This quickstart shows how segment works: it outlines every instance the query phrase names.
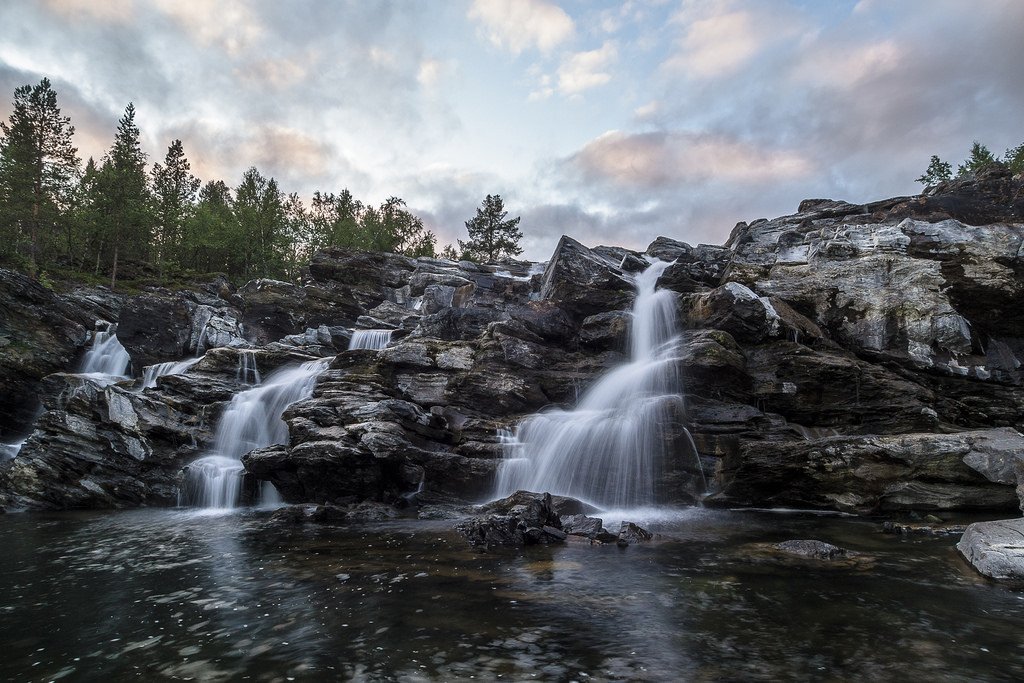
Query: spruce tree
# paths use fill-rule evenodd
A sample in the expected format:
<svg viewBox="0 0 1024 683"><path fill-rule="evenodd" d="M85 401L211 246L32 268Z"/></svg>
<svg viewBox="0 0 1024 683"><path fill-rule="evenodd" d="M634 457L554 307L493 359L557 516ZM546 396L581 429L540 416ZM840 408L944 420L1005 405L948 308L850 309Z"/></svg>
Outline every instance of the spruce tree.
<svg viewBox="0 0 1024 683"><path fill-rule="evenodd" d="M166 261L176 257L184 225L194 209L195 197L200 185L200 180L190 173L190 165L184 153L181 139L175 139L169 147L163 165L155 163L151 171L156 215L156 244L158 251L158 270L162 280Z"/></svg>
<svg viewBox="0 0 1024 683"><path fill-rule="evenodd" d="M506 220L507 213L500 195L487 195L482 204L476 211L476 216L465 223L470 239L465 242L458 240L463 258L491 263L503 257L512 257L521 254L523 249L518 245L524 234L517 228L521 217Z"/></svg>
<svg viewBox="0 0 1024 683"><path fill-rule="evenodd" d="M937 155L932 155L929 165L924 174L915 180L922 183L927 187L933 186L951 179L952 173L951 165L947 162L941 161Z"/></svg>
<svg viewBox="0 0 1024 683"><path fill-rule="evenodd" d="M987 147L974 140L968 159L958 167L957 177L962 177L975 174L979 171L997 161Z"/></svg>
<svg viewBox="0 0 1024 683"><path fill-rule="evenodd" d="M0 141L0 203L2 207L2 249L12 252L20 242L28 242L29 269L34 272L45 255L45 247L57 235L58 226L68 207L74 181L78 174L80 161L72 141L74 130L69 117L62 115L49 80L44 78L34 87L26 85L15 89L14 109L7 122L0 122L3 137Z"/></svg>
<svg viewBox="0 0 1024 683"><path fill-rule="evenodd" d="M111 289L116 287L119 263L121 256L147 258L151 239L152 217L152 200L145 171L146 156L141 147L139 130L135 123L135 109L133 103L129 103L119 123L114 142L100 170L97 185L98 201L104 221L107 248L111 250Z"/></svg>

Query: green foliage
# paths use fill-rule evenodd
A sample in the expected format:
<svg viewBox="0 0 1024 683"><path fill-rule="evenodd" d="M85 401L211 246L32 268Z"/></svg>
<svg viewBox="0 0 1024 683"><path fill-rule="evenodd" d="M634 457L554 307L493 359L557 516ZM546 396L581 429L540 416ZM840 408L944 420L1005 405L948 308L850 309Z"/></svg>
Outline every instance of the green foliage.
<svg viewBox="0 0 1024 683"><path fill-rule="evenodd" d="M442 250L439 254L440 258L446 259L452 261L460 261L460 255L457 251L452 244L447 244Z"/></svg>
<svg viewBox="0 0 1024 683"><path fill-rule="evenodd" d="M1012 173L1017 174L1024 173L1024 142L1016 147L1007 150L1003 158L1003 163L1005 163Z"/></svg>
<svg viewBox="0 0 1024 683"><path fill-rule="evenodd" d="M155 215L156 221L154 237L158 254L159 270L162 279L165 263L174 261L178 256L186 222L191 216L195 208L195 197L201 183L199 179L190 173L190 164L184 154L181 140L175 139L169 147L163 165L155 163L151 171L153 192L155 201Z"/></svg>
<svg viewBox="0 0 1024 683"><path fill-rule="evenodd" d="M72 139L74 128L70 123L70 118L62 115L49 81L46 77L35 87L25 85L15 90L12 114L7 122L0 122L3 137L0 141L0 253L7 256L26 248L31 272L48 259L50 250L59 237L61 219L67 210L80 164Z"/></svg>
<svg viewBox="0 0 1024 683"><path fill-rule="evenodd" d="M915 180L922 183L927 187L933 186L951 179L952 175L952 170L951 165L947 162L941 161L937 155L932 155L929 165L924 174Z"/></svg>
<svg viewBox="0 0 1024 683"><path fill-rule="evenodd" d="M399 197L391 197L377 207L362 203L345 188L337 194L316 192L307 208L296 193L284 194L273 177L265 177L254 167L247 170L233 192L221 179L203 183L193 174L180 139L172 141L162 162L155 163L147 174L147 158L141 147L134 104L127 105L110 149L99 162L90 158L81 174L69 118L61 115L48 79L37 85L17 88L10 120L0 125L0 261L35 275L45 266L48 281L64 282L64 277L131 288L158 281L171 287L182 273L222 273L237 280L261 277L297 279L314 251L330 246L396 252L412 256L435 255L436 237Z"/></svg>
<svg viewBox="0 0 1024 683"><path fill-rule="evenodd" d="M523 253L519 243L523 236L522 232L517 228L521 217L505 220L507 213L500 195L487 195L482 204L476 211L476 216L465 223L470 238L467 242L458 241L463 257L471 260L492 263L503 257L512 257Z"/></svg>
<svg viewBox="0 0 1024 683"><path fill-rule="evenodd" d="M996 158L992 154L987 147L981 144L977 141L974 141L968 159L962 164L958 166L957 177L963 177L974 174L986 167L997 162Z"/></svg>

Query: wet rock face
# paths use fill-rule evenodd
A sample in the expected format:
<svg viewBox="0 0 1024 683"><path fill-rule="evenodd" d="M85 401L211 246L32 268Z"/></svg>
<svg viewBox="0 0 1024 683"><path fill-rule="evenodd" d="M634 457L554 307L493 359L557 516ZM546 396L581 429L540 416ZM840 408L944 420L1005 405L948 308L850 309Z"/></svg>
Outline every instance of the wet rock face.
<svg viewBox="0 0 1024 683"><path fill-rule="evenodd" d="M587 248L572 238L563 236L559 242L544 274L541 298L557 302L560 307L579 317L584 317L598 313L628 308L634 293L634 286L615 262Z"/></svg>
<svg viewBox="0 0 1024 683"><path fill-rule="evenodd" d="M561 528L561 521L553 505L550 493L536 494L521 491L514 495L515 503L504 507L499 506L501 511L473 519L456 526L472 546L483 548L503 546L508 547L520 547L526 545L560 543L566 540L567 535Z"/></svg>
<svg viewBox="0 0 1024 683"><path fill-rule="evenodd" d="M95 321L80 307L65 302L38 283L14 271L0 270L0 438L25 433L39 406L40 381L46 375L71 369Z"/></svg>

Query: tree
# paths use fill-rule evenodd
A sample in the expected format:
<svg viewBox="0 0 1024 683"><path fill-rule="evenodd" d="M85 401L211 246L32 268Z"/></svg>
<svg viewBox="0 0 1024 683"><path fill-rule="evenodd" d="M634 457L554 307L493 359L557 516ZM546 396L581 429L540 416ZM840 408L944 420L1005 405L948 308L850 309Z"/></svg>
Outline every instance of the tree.
<svg viewBox="0 0 1024 683"><path fill-rule="evenodd" d="M310 234L309 238L312 252L331 246L352 248L360 246L361 236L360 218L364 211L364 206L360 201L356 200L348 189L343 189L339 194L315 192L309 210Z"/></svg>
<svg viewBox="0 0 1024 683"><path fill-rule="evenodd" d="M270 277L283 271L286 246L286 222L284 198L275 179L263 177L255 167L251 167L244 173L242 182L235 191L234 213L238 228L238 234L245 241L239 246L243 255L243 275L247 277Z"/></svg>
<svg viewBox="0 0 1024 683"><path fill-rule="evenodd" d="M918 182L923 183L926 187L930 187L946 181L950 180L952 176L952 169L950 163L941 161L937 155L932 155L929 165L924 174L915 180Z"/></svg>
<svg viewBox="0 0 1024 683"><path fill-rule="evenodd" d="M988 148L977 141L974 141L968 159L958 167L957 177L962 177L974 174L997 161Z"/></svg>
<svg viewBox="0 0 1024 683"><path fill-rule="evenodd" d="M189 219L185 222L181 253L183 262L193 268L204 272L221 271L231 274L241 272L241 268L236 268L234 264L240 262L239 255L240 246L244 240L238 235L239 230L233 214L231 191L223 180L209 181L201 187L195 209Z"/></svg>
<svg viewBox="0 0 1024 683"><path fill-rule="evenodd" d="M1014 174L1024 173L1024 142L1021 145L1007 150L1004 156L1003 161Z"/></svg>
<svg viewBox="0 0 1024 683"><path fill-rule="evenodd" d="M113 251L111 258L111 289L116 285L120 255L146 259L151 241L152 215L152 200L145 171L146 156L141 147L139 130L135 123L135 109L133 103L129 103L119 123L113 146L105 158L97 180L97 202L105 223L107 244Z"/></svg>
<svg viewBox="0 0 1024 683"><path fill-rule="evenodd" d="M158 271L162 280L166 260L174 257L178 249L184 225L194 209L195 196L200 186L200 180L190 173L190 165L184 153L181 139L175 139L169 147L163 165L155 163L151 171L156 215L156 243L158 250Z"/></svg>
<svg viewBox="0 0 1024 683"><path fill-rule="evenodd" d="M370 206L364 209L360 222L362 247L372 251L401 253L411 257L422 256L433 256L436 242L436 237L432 231L426 229L421 219L407 210L405 201L395 196L389 198L377 208Z"/></svg>
<svg viewBox="0 0 1024 683"><path fill-rule="evenodd" d="M440 258L446 259L452 261L460 261L460 256L452 244L447 244L442 250L439 254Z"/></svg>
<svg viewBox="0 0 1024 683"><path fill-rule="evenodd" d="M3 137L0 141L0 201L3 207L3 247L12 251L27 235L29 247L30 269L33 273L44 254L45 243L56 234L60 218L66 211L80 164L72 139L74 130L69 117L62 116L49 80L44 78L34 87L26 85L15 89L13 110L8 122L0 122Z"/></svg>
<svg viewBox="0 0 1024 683"><path fill-rule="evenodd" d="M507 213L500 195L487 195L482 204L476 211L476 216L465 223L470 239L466 242L458 241L463 257L490 263L502 257L512 257L521 254L523 249L518 245L524 234L517 228L521 217L506 220Z"/></svg>

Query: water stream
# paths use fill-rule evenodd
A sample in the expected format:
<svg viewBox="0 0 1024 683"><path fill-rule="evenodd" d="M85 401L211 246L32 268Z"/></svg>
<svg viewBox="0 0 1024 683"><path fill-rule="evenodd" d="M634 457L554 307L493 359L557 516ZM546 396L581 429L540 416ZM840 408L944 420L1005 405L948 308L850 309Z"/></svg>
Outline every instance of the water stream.
<svg viewBox="0 0 1024 683"><path fill-rule="evenodd" d="M98 379L104 377L109 378L110 382L128 378L131 360L129 355L116 337L116 324L111 324L106 331L95 331L93 343L84 356L80 373L94 376Z"/></svg>
<svg viewBox="0 0 1024 683"><path fill-rule="evenodd" d="M232 508L238 504L243 472L241 456L254 449L288 442L288 428L281 416L288 406L311 395L318 375L326 369L331 359L321 359L279 369L271 373L262 384L243 391L235 395L218 422L212 452L187 466L179 497L179 505L218 509Z"/></svg>
<svg viewBox="0 0 1024 683"><path fill-rule="evenodd" d="M684 411L682 389L676 368L678 335L675 310L675 293L656 289L656 282L669 263L657 261L637 277L637 294L632 311L629 361L600 378L581 398L573 410L550 409L524 419L514 431L498 434L506 457L499 468L494 495L500 498L520 489L571 496L603 508L629 509L649 506L657 502L656 483L662 481L669 457L679 458L679 450L699 474L699 461L688 434L680 423Z"/></svg>
<svg viewBox="0 0 1024 683"><path fill-rule="evenodd" d="M393 331L389 329L368 329L364 330L353 330L352 336L347 350L363 349L372 350L379 350L384 348L390 343Z"/></svg>

